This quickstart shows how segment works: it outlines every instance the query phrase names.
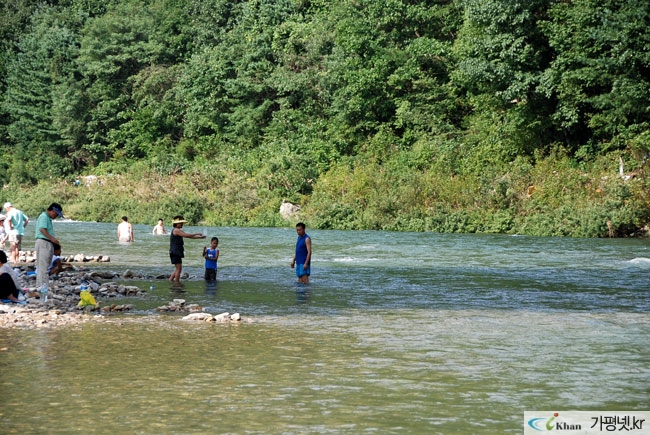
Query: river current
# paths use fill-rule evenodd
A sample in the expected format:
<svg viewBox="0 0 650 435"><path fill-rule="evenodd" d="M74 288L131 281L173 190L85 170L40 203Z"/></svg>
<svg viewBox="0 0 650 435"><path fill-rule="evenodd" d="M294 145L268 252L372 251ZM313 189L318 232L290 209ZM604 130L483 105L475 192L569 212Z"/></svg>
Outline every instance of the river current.
<svg viewBox="0 0 650 435"><path fill-rule="evenodd" d="M295 229L185 227L184 230L219 237L220 256L216 287L203 283L202 240L185 240L184 270L190 275L181 292L171 288L165 279L127 281L149 291L147 297L118 300L135 306L131 313L73 327L38 330L0 330L0 368L0 425L2 433L125 433L318 434L363 433L482 434L521 433L525 410L650 410L650 244L647 240L542 238L522 236L310 230L314 254L310 285L299 286L290 265L296 238ZM55 230L66 254L110 255L111 263L91 266L121 273L128 269L151 277L170 273L168 236L151 236L151 226L134 225L135 243L118 244L115 224L55 222ZM187 323L176 314L159 314L155 308L176 298L199 304L212 314L241 312L242 324ZM23 248L33 247L33 227L28 226Z"/></svg>

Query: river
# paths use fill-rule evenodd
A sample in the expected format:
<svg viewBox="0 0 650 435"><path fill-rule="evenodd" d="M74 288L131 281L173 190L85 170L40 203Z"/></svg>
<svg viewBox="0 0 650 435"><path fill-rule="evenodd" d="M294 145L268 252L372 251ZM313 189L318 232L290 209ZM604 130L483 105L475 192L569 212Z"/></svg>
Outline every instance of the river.
<svg viewBox="0 0 650 435"><path fill-rule="evenodd" d="M185 240L185 269L190 275L181 293L172 289L164 279L130 282L144 289L154 286L146 298L119 300L136 308L129 314L61 329L0 330L0 357L0 423L3 433L82 433L360 434L481 434L522 433L524 410L650 410L650 245L647 240L539 238L523 236L307 230L314 242L311 284L299 287L290 264L296 237L295 229L189 227L185 230L219 237L220 254L217 286L207 286L202 280L202 240ZM55 230L66 254L111 255L111 263L95 267L120 272L128 269L149 275L169 274L168 237L151 235L151 226L134 225L136 242L126 245L116 242L116 224L55 222ZM242 324L187 323L174 314L158 314L154 308L180 297L203 306L211 314L241 312ZM33 246L33 228L29 227L24 247Z"/></svg>

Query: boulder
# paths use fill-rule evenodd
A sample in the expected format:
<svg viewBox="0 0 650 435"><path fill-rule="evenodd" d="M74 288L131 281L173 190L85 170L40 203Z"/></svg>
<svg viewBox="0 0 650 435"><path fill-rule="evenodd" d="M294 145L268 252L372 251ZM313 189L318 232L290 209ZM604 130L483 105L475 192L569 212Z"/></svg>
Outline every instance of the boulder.
<svg viewBox="0 0 650 435"><path fill-rule="evenodd" d="M300 210L300 205L296 205L289 202L285 200L284 199L279 209L280 214L283 218L288 220L295 216Z"/></svg>
<svg viewBox="0 0 650 435"><path fill-rule="evenodd" d="M125 286L125 295L137 295L140 291L139 287L135 286Z"/></svg>
<svg viewBox="0 0 650 435"><path fill-rule="evenodd" d="M183 317L182 320L188 320L193 321L197 320L202 321L213 321L214 319L212 315L207 313L199 312L195 313L192 313Z"/></svg>
<svg viewBox="0 0 650 435"><path fill-rule="evenodd" d="M230 313L226 312L214 316L214 320L217 322L225 322L229 320L230 318Z"/></svg>

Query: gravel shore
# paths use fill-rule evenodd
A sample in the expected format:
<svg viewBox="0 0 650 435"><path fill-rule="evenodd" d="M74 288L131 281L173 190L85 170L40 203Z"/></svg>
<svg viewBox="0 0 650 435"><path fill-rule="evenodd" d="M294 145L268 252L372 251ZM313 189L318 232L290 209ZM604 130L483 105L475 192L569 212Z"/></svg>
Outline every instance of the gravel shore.
<svg viewBox="0 0 650 435"><path fill-rule="evenodd" d="M55 278L51 280L47 301L43 301L40 294L35 286L35 278L29 266L13 268L18 272L22 290L27 299L24 304L8 303L0 303L0 328L44 328L83 323L92 320L101 320L108 313L129 311L132 307L127 304L116 304L122 296L145 296L146 292L135 286L127 286L119 284L111 279L120 278L118 275L107 272L98 273L83 269L79 269L61 273ZM88 290L97 302L96 306L80 306L81 285L84 280ZM129 278L140 278L130 274Z"/></svg>
<svg viewBox="0 0 650 435"><path fill-rule="evenodd" d="M166 279L166 276L138 276L127 270L121 275L110 272L98 272L78 268L73 271L63 272L50 281L47 301L43 300L35 285L36 278L29 266L13 268L19 275L22 290L27 299L22 303L0 303L0 328L30 329L55 327L80 324L90 321L107 321L111 314L131 311L133 307L129 304L119 304L120 299L126 296L146 297L147 292L136 286L119 284L116 280L134 279L143 280ZM174 299L165 305L156 308L159 313L168 313L187 314L182 320L214 322L218 323L229 322L242 322L239 313L223 313L216 315L205 313L202 307L196 304L186 304L185 299ZM95 300L96 305L81 305L82 282Z"/></svg>
<svg viewBox="0 0 650 435"><path fill-rule="evenodd" d="M27 305L5 304L0 304L0 328L8 328L27 329L56 327L83 323L95 319L102 317L81 312L67 312L57 309L48 309L43 306L37 306L31 303Z"/></svg>

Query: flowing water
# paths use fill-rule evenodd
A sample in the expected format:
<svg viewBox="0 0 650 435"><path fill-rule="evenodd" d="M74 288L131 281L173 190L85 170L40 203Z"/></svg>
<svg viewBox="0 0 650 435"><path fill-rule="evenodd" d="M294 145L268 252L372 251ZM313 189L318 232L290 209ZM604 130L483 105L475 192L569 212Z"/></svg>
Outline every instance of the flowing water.
<svg viewBox="0 0 650 435"><path fill-rule="evenodd" d="M181 292L171 290L165 279L130 282L144 289L155 286L146 298L120 300L136 306L132 314L55 330L0 330L0 368L0 425L2 433L129 433L314 434L364 433L481 434L522 433L524 410L650 410L650 244L644 240L605 240L357 231L309 231L314 249L311 284L299 287L290 264L296 237L295 229L259 229L190 227L185 230L219 236L220 257L217 286L207 286L202 280L201 240L186 240L185 270L191 275ZM95 267L120 272L129 269L152 276L170 273L167 236L151 236L151 227L134 225L136 242L126 245L116 242L116 225L57 221L55 228L66 254L111 255L111 263ZM187 323L174 314L158 314L155 308L179 297L201 304L211 314L241 312L242 324Z"/></svg>

